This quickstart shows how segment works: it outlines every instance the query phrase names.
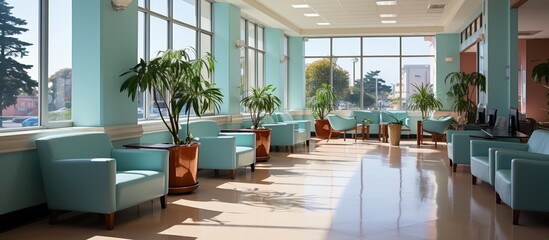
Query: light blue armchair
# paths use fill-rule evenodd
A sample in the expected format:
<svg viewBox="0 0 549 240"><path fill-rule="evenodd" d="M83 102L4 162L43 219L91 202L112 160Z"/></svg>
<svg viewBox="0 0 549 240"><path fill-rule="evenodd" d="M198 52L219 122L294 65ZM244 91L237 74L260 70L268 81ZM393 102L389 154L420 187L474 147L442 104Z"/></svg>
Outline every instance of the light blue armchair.
<svg viewBox="0 0 549 240"><path fill-rule="evenodd" d="M200 144L199 151L199 158L198 169L229 170L230 179L235 177L235 169L247 166L251 166L251 171L255 172L256 150L255 133L230 133L232 132L221 133L217 122L210 120L198 120L189 123L190 133L197 139ZM183 123L179 132L180 136L186 136L187 124Z"/></svg>
<svg viewBox="0 0 549 240"><path fill-rule="evenodd" d="M417 133L421 135L419 139L423 140L423 132L426 132L431 134L434 142L435 144L435 148L437 147L438 135L444 135L448 129L453 119L452 117L448 116L449 117L444 117L439 119L429 118L422 121L422 131Z"/></svg>
<svg viewBox="0 0 549 240"><path fill-rule="evenodd" d="M273 147L290 147L292 153L294 150L294 146L297 144L309 144L310 133L307 129L308 123L304 121L302 122L295 121L283 122L275 122L271 116L269 114L263 118L261 126L271 129L271 140L270 145Z"/></svg>
<svg viewBox="0 0 549 240"><path fill-rule="evenodd" d="M379 111L373 110L375 111L359 110L353 110L351 115L356 117L356 119L357 123L361 123L366 124L365 119L369 120L369 126L370 124L369 130L369 134L379 134L380 113Z"/></svg>
<svg viewBox="0 0 549 240"><path fill-rule="evenodd" d="M168 191L168 151L162 150L120 149L113 149L112 144L107 134L103 133L76 133L72 134L56 135L36 139L36 143L47 201L47 205L50 210L50 223L55 224L59 211L73 211L99 213L104 215L107 230L113 229L115 212L160 197L161 208L166 208L166 195Z"/></svg>
<svg viewBox="0 0 549 240"><path fill-rule="evenodd" d="M355 143L357 140L357 136L358 130L362 125L363 124L358 124L354 116L352 117L344 117L336 115L328 115L327 118L329 122L331 127L330 132L330 137L332 133L332 131L339 131L344 133L344 141L346 141L346 135L347 131L352 131L354 134ZM328 142L330 138L328 138L327 141Z"/></svg>
<svg viewBox="0 0 549 240"><path fill-rule="evenodd" d="M470 147L470 140L475 139L479 140L484 137L488 136L480 130L448 130L446 133L447 148L447 152L450 164L453 168L453 172L456 172L458 164L463 165L470 165L471 158Z"/></svg>
<svg viewBox="0 0 549 240"><path fill-rule="evenodd" d="M535 130L532 134L526 144L515 142L508 142L484 140L470 140L471 148L471 165L472 183L475 185L477 178L487 182L494 186L495 176L495 156L497 150L502 149L521 151L524 154L532 153L549 154L549 131L541 130Z"/></svg>
<svg viewBox="0 0 549 240"><path fill-rule="evenodd" d="M311 136L311 132L313 128L313 121L309 120L294 120L291 114L287 112L277 112L272 115L274 121L278 123L289 123L298 124L296 128L304 130L306 133L307 145L309 145L309 141Z"/></svg>
<svg viewBox="0 0 549 240"><path fill-rule="evenodd" d="M494 186L496 193L496 202L501 204L501 200L513 209L513 224L518 224L520 211L526 211L549 212L549 205L546 203L549 196L548 186L549 188L549 157L548 153L549 145L545 145L545 154L536 153L501 149L495 151L495 173ZM549 143L549 139L546 139L546 143Z"/></svg>

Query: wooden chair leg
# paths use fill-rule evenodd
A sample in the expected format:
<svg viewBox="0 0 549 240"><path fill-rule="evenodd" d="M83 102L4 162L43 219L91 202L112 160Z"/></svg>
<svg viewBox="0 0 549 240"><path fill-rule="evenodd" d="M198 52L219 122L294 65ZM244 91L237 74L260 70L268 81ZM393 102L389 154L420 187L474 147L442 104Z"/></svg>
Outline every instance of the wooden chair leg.
<svg viewBox="0 0 549 240"><path fill-rule="evenodd" d="M477 179L477 177L473 175L471 175L472 179L472 185L476 185Z"/></svg>
<svg viewBox="0 0 549 240"><path fill-rule="evenodd" d="M214 170L214 175L217 176L219 175L219 170L217 169Z"/></svg>
<svg viewBox="0 0 549 240"><path fill-rule="evenodd" d="M501 204L501 198L499 194L497 192L496 194L496 199L495 199L497 204Z"/></svg>
<svg viewBox="0 0 549 240"><path fill-rule="evenodd" d="M251 167L251 171L254 172L255 172L255 163L253 163L249 166Z"/></svg>
<svg viewBox="0 0 549 240"><path fill-rule="evenodd" d="M457 170L457 164L453 164L453 172L456 172Z"/></svg>
<svg viewBox="0 0 549 240"><path fill-rule="evenodd" d="M167 205L166 195L164 195L160 197L161 208L164 209L168 206Z"/></svg>
<svg viewBox="0 0 549 240"><path fill-rule="evenodd" d="M520 210L517 210L513 209L513 225L518 225L519 218L520 212Z"/></svg>
<svg viewBox="0 0 549 240"><path fill-rule="evenodd" d="M229 170L229 177L232 179L236 178L235 177L235 170L233 169L231 170Z"/></svg>
<svg viewBox="0 0 549 240"><path fill-rule="evenodd" d="M453 164L452 160L450 158L449 160L449 166L452 166Z"/></svg>
<svg viewBox="0 0 549 240"><path fill-rule="evenodd" d="M104 217L106 225L106 229L108 230L112 230L114 226L115 213L111 213L109 214L104 214Z"/></svg>
<svg viewBox="0 0 549 240"><path fill-rule="evenodd" d="M432 134L433 139L435 144L435 148L437 148L437 138L438 138L437 134Z"/></svg>
<svg viewBox="0 0 549 240"><path fill-rule="evenodd" d="M355 135L354 133L355 144L357 142L358 128L359 127L355 126Z"/></svg>
<svg viewBox="0 0 549 240"><path fill-rule="evenodd" d="M344 141L346 141L346 131L342 131L344 132Z"/></svg>
<svg viewBox="0 0 549 240"><path fill-rule="evenodd" d="M310 141L308 140L306 140L306 146L309 146L310 145Z"/></svg>
<svg viewBox="0 0 549 240"><path fill-rule="evenodd" d="M56 224L59 213L59 211L57 210L50 210L49 213L49 224L52 225Z"/></svg>
<svg viewBox="0 0 549 240"><path fill-rule="evenodd" d="M290 152L293 153L294 153L294 145L290 146Z"/></svg>

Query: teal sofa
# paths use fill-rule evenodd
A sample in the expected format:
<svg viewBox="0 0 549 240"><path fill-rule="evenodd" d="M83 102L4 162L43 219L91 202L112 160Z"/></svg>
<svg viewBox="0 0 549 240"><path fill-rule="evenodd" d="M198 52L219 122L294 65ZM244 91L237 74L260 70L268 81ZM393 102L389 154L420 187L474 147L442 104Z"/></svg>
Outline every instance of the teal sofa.
<svg viewBox="0 0 549 240"><path fill-rule="evenodd" d="M47 136L36 140L36 144L47 202L50 213L50 223L54 224L60 211L72 211L98 213L104 215L107 230L113 229L115 212L160 197L161 208L166 208L166 195L168 191L168 151L162 150L122 149L113 149L112 144L107 134L100 132L96 133L77 133Z"/></svg>
<svg viewBox="0 0 549 240"><path fill-rule="evenodd" d="M380 115L380 111L375 110L369 111L371 110L353 110L351 115L355 117L357 122L358 123L362 123L366 124L368 123L363 120L369 120L369 134L379 134L379 125L381 116Z"/></svg>
<svg viewBox="0 0 549 240"><path fill-rule="evenodd" d="M310 144L308 143L309 141L311 136L311 132L314 128L312 127L314 126L312 120L295 120L290 113L286 112L276 112L272 114L272 115L274 122L279 123L288 123L297 124L297 129L299 129L304 130L307 134L306 138L307 140L307 144Z"/></svg>
<svg viewBox="0 0 549 240"><path fill-rule="evenodd" d="M199 151L199 156L198 169L228 170L231 178L235 178L235 169L250 166L252 172L255 171L256 155L256 147L255 134L243 132L236 133L230 132L221 132L217 122L210 120L198 120L189 123L189 128L193 137L197 138L200 144ZM182 123L179 135L184 139L187 134L187 123Z"/></svg>
<svg viewBox="0 0 549 240"><path fill-rule="evenodd" d="M496 150L503 149L519 151L526 156L529 154L549 154L549 131L541 130L535 130L526 144L515 142L508 142L485 140L470 140L471 158L471 166L472 184L476 183L477 178L494 186L495 178L495 164Z"/></svg>
<svg viewBox="0 0 549 240"><path fill-rule="evenodd" d="M494 186L496 193L496 202L500 203L502 201L513 209L513 224L518 224L519 216L521 211L549 212L549 206L546 201L549 197L549 175L547 174L549 171L549 131L541 130L535 130L527 144L516 145L517 148L513 147L504 149L497 149L495 152L495 171Z"/></svg>
<svg viewBox="0 0 549 240"><path fill-rule="evenodd" d="M304 120L302 121L298 121L276 122L272 115L266 115L262 120L261 126L271 129L271 141L270 143L271 147L290 147L290 151L293 152L296 144L304 144L309 145L310 134L310 130L308 128L308 121Z"/></svg>

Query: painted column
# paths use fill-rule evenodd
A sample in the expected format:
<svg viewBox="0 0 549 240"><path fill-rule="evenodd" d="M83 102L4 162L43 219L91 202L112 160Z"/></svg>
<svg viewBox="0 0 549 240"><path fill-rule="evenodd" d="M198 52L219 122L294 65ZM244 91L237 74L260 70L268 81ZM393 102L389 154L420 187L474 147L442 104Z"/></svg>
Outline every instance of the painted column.
<svg viewBox="0 0 549 240"><path fill-rule="evenodd" d="M289 103L288 106L290 110L301 110L305 109L305 61L304 56L305 50L304 41L303 37L290 37L289 40L289 57L288 55L289 67L288 99Z"/></svg>
<svg viewBox="0 0 549 240"><path fill-rule="evenodd" d="M436 70L436 81L434 81L434 85L435 95L443 104L443 110L451 110L451 106L447 100L446 95L450 88L450 85L445 83L445 78L448 74L452 72L456 72L460 71L460 62L459 45L460 47L459 38L459 34L452 33L452 34L435 34L436 42L436 50L435 54ZM453 58L451 62L446 62L447 57Z"/></svg>
<svg viewBox="0 0 549 240"><path fill-rule="evenodd" d="M215 32L213 41L214 48L213 52L216 60L214 75L214 79L216 86L220 88L224 97L220 114L231 115L240 115L240 87L241 83L240 64L240 49L235 46L237 40L245 40L240 38L240 9L233 5L228 3L215 2L213 7L214 15L214 26Z"/></svg>
<svg viewBox="0 0 549 240"><path fill-rule="evenodd" d="M511 8L509 16L509 48L508 46L509 51L508 55L509 63L509 90L508 94L509 98L509 106L511 107L518 108L518 67L519 69L518 62L518 8Z"/></svg>
<svg viewBox="0 0 549 240"><path fill-rule="evenodd" d="M284 34L281 29L265 28L265 84L271 84L276 87L276 91L275 95L284 101L284 93L285 89L283 71L283 65L280 61L283 54L283 48ZM284 106L284 103L281 105Z"/></svg>
<svg viewBox="0 0 549 240"><path fill-rule="evenodd" d="M133 2L126 10L118 11L113 9L110 1L87 1L73 0L72 10L73 20L72 30L73 46L73 96L78 96L73 98L73 119L74 125L79 127L88 126L109 126L137 124L137 102L132 102L125 91L121 93L119 89L124 79L118 76L137 63L137 1Z"/></svg>
<svg viewBox="0 0 549 240"><path fill-rule="evenodd" d="M509 16L510 10L509 0L485 0L485 11L484 15L486 24L486 38L484 46L484 50L485 54L484 59L485 73L487 80L487 85L486 98L487 108L497 108L499 116L506 116L510 103L510 74L509 55L510 51L509 34ZM514 51L516 52L517 48L515 43ZM518 94L515 87L515 94ZM514 55L516 59L516 53ZM513 67L516 69L516 65Z"/></svg>

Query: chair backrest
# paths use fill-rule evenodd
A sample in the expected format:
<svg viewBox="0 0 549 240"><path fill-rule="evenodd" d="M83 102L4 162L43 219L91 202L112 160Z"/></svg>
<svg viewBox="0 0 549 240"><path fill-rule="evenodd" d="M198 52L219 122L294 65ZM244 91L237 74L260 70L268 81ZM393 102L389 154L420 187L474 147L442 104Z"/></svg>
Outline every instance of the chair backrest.
<svg viewBox="0 0 549 240"><path fill-rule="evenodd" d="M378 124L380 121L380 113L379 111L359 110L353 110L352 113L352 115L356 117L356 121L361 124L364 119L368 119L372 121L370 122L373 124Z"/></svg>
<svg viewBox="0 0 549 240"><path fill-rule="evenodd" d="M528 141L528 151L531 152L546 154L549 154L549 131L545 130L538 129L533 132Z"/></svg>
<svg viewBox="0 0 549 240"><path fill-rule="evenodd" d="M80 133L62 134L43 137L36 140L36 145L40 159L41 165L47 165L57 160L62 159L91 158L110 158L113 147L109 137L106 133L100 132L90 132L88 133Z"/></svg>
<svg viewBox="0 0 549 240"><path fill-rule="evenodd" d="M276 123L272 115L268 115L268 113L261 121L261 123L266 124L274 124Z"/></svg>
<svg viewBox="0 0 549 240"><path fill-rule="evenodd" d="M279 122L289 121L293 121L294 120L290 113L284 112L276 112L278 113L274 113L274 116L278 117L276 118L278 119L274 119L277 120Z"/></svg>
<svg viewBox="0 0 549 240"><path fill-rule="evenodd" d="M216 121L212 120L196 120L198 121L193 121L189 123L189 126L191 134L195 137L214 137L219 135L220 131L219 127ZM187 123L182 123L181 126L180 130L179 135L184 137L186 134L187 128L186 130Z"/></svg>
<svg viewBox="0 0 549 240"><path fill-rule="evenodd" d="M354 129L356 127L357 123L355 119L353 118L344 118L340 116L336 115L328 115L327 118L329 122L332 129L339 131Z"/></svg>
<svg viewBox="0 0 549 240"><path fill-rule="evenodd" d="M439 119L427 119L423 121L422 126L424 131L427 132L441 134L445 134L448 129L452 121L452 117L451 116L447 116Z"/></svg>

